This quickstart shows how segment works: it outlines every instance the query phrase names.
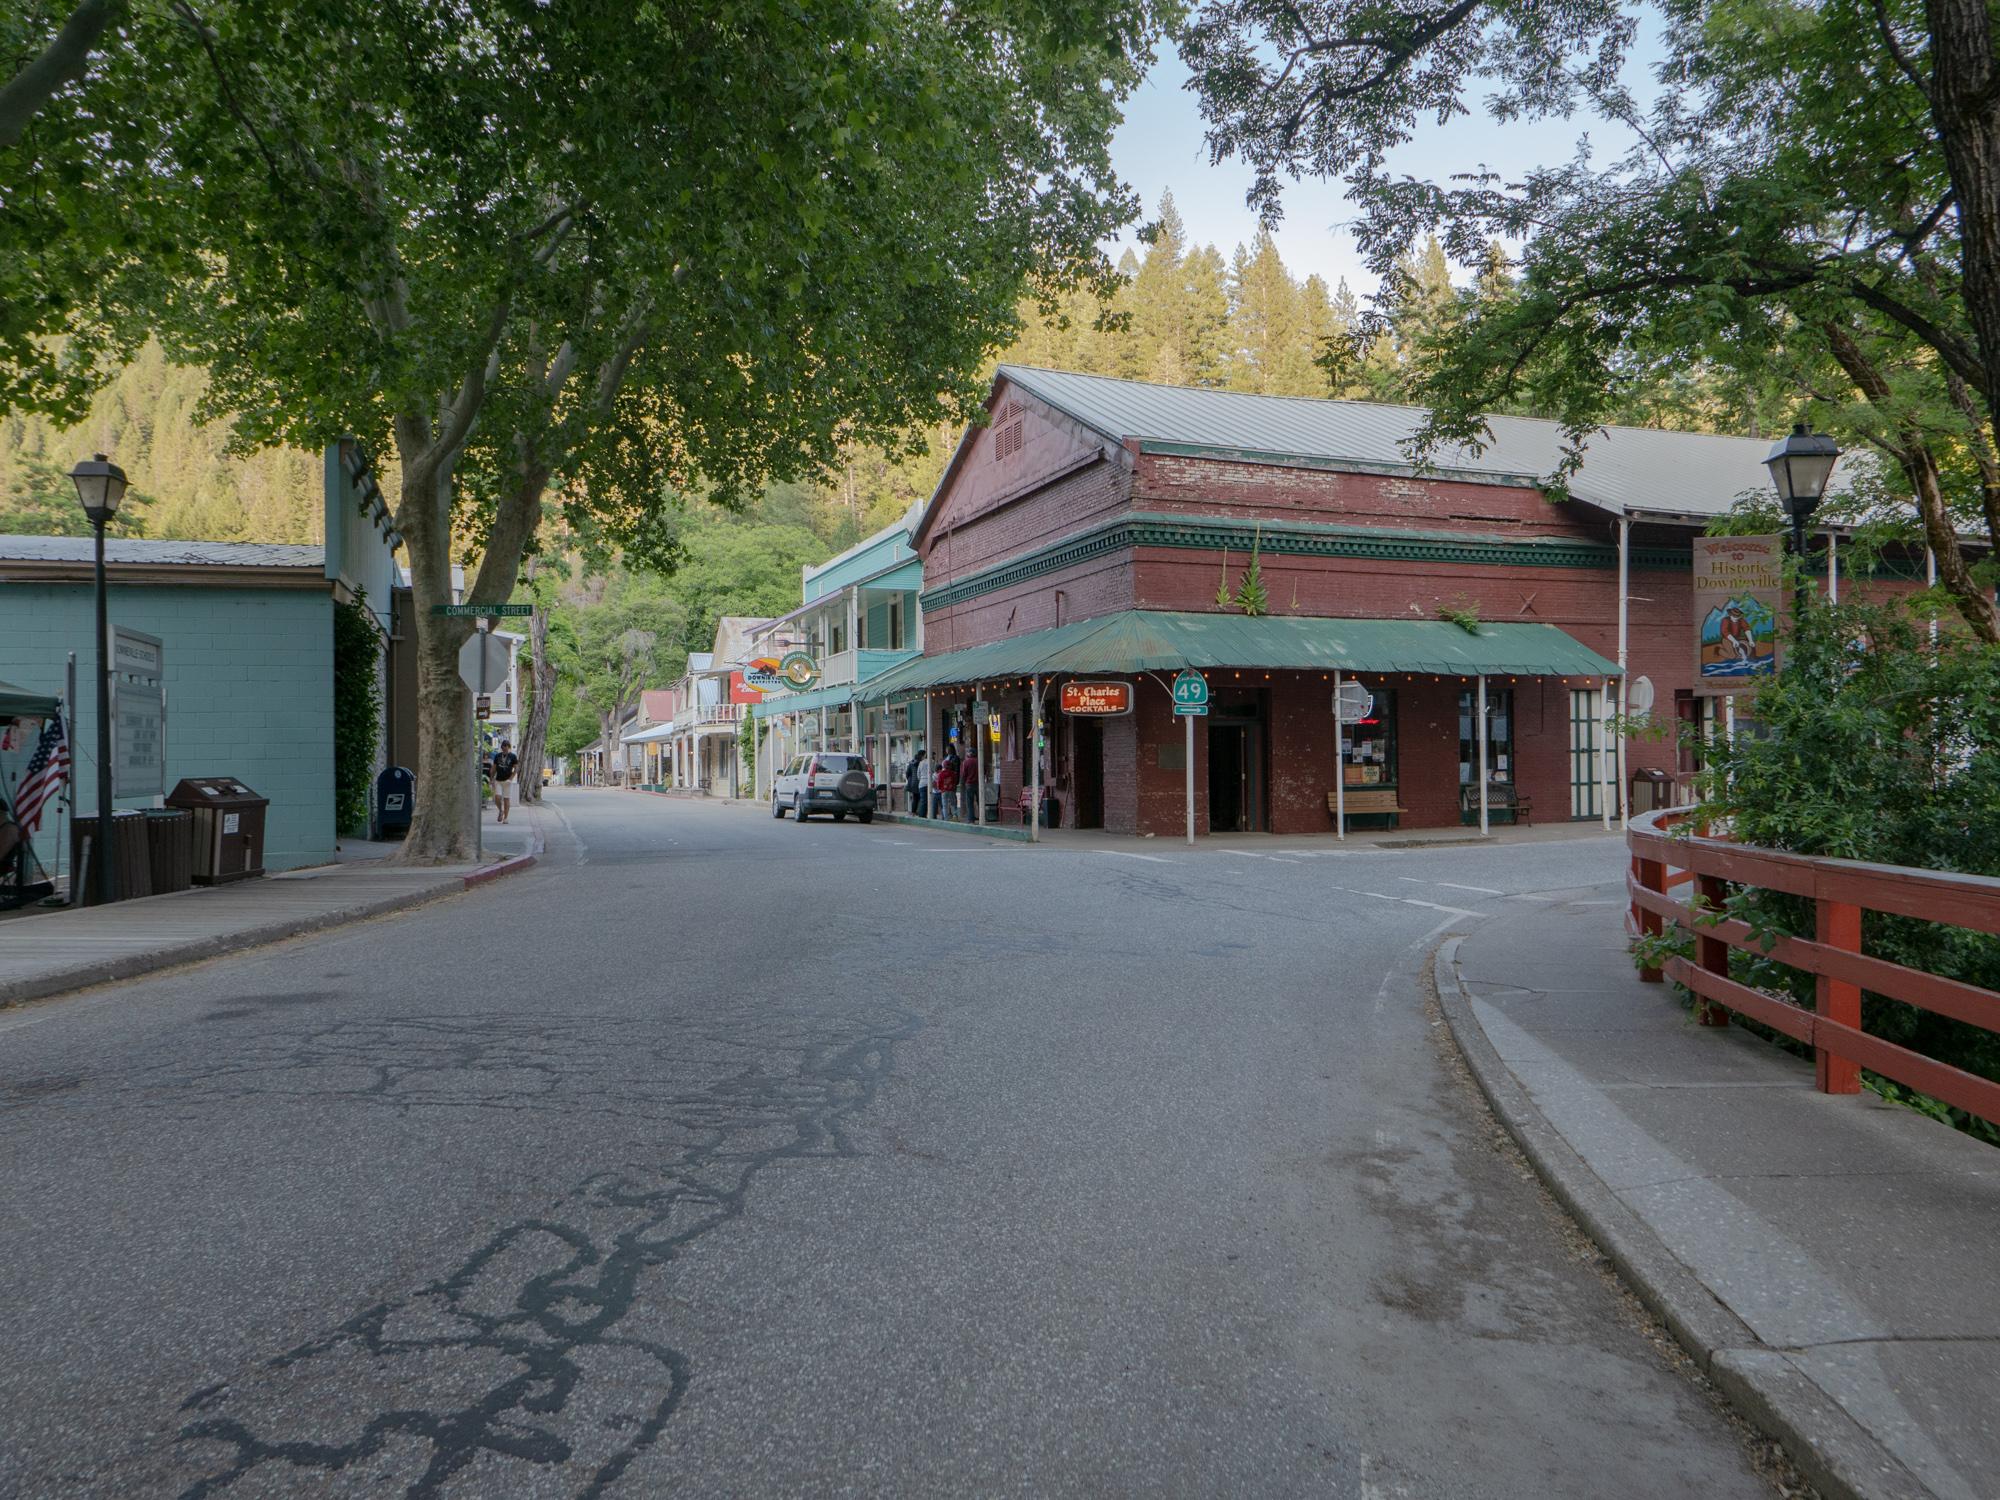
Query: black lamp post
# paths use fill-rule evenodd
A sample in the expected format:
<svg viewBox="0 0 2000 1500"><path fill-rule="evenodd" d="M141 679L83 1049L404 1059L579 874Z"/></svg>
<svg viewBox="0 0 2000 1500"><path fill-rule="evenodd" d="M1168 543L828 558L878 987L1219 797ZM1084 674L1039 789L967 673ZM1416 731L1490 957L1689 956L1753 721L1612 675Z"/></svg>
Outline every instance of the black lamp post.
<svg viewBox="0 0 2000 1500"><path fill-rule="evenodd" d="M107 904L111 899L112 728L110 714L111 672L105 558L105 527L114 517L127 489L127 476L101 452L88 461L81 462L69 473L95 534L95 604L98 663L96 720L97 740L97 829L93 859L94 903Z"/></svg>
<svg viewBox="0 0 2000 1500"><path fill-rule="evenodd" d="M1801 617L1806 607L1807 585L1804 573L1807 525L1822 501L1832 470L1841 452L1831 437L1811 433L1805 423L1798 423L1791 434L1773 446L1765 461L1790 522L1797 567L1795 611Z"/></svg>

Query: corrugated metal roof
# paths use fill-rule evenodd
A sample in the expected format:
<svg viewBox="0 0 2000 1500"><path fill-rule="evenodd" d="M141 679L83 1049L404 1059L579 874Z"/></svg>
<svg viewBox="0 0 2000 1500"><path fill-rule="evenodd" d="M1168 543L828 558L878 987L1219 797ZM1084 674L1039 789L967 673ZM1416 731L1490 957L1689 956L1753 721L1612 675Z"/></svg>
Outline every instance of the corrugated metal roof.
<svg viewBox="0 0 2000 1500"><path fill-rule="evenodd" d="M1618 674L1617 666L1552 625L1527 622L1481 623L1475 633L1445 620L1363 619L1128 611L940 655L917 658L863 686L855 696L869 701L937 687L1034 673L1083 675L1222 668L1521 676L1609 676Z"/></svg>
<svg viewBox="0 0 2000 1500"><path fill-rule="evenodd" d="M1408 468L1412 460L1406 446L1426 414L1420 408L1354 401L1265 396L1209 389L1158 385L1069 372L1003 364L997 373L1115 442L1135 439L1233 453L1302 459L1335 466L1344 461L1368 467ZM1769 491L1764 461L1772 440L1614 426L1593 436L1586 445L1583 467L1569 484L1573 496L1613 513L1636 511L1707 516L1726 512L1743 493ZM1535 481L1553 475L1560 461L1561 433L1556 422L1508 416L1489 417L1493 441L1479 454L1465 448L1439 449L1429 460L1436 471ZM1832 488L1843 488L1843 475L1837 470Z"/></svg>
<svg viewBox="0 0 2000 1500"><path fill-rule="evenodd" d="M324 548L316 545L106 538L106 562L120 564L288 568L324 570ZM0 535L0 561L94 562L94 538L79 537Z"/></svg>

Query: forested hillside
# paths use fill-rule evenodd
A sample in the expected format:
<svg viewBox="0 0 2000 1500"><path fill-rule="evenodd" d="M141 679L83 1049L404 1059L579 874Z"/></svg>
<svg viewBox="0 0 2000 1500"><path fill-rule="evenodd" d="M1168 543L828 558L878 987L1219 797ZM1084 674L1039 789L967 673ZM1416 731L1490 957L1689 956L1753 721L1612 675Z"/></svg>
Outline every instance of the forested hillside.
<svg viewBox="0 0 2000 1500"><path fill-rule="evenodd" d="M1156 236L1143 253L1124 256L1125 283L1107 307L1078 292L1048 317L1024 304L1022 334L993 359L1166 383L1197 384L1264 394L1407 400L1426 342L1481 300L1511 296L1513 284L1497 247L1484 267L1458 279L1434 240L1400 266L1395 284L1367 308L1347 285L1293 276L1268 234L1224 253L1192 236L1168 194L1158 207ZM311 542L321 539L320 457L283 449L232 455L227 424L195 420L206 382L201 371L170 365L154 343L99 394L85 423L63 432L38 417L0 416L0 531L83 533L86 527L65 474L75 459L99 451L112 455L132 477L133 495L119 529L155 537ZM817 561L894 522L934 486L958 434L941 430L921 435L926 450L913 457L854 448L838 472L816 485L778 487L736 519L696 505L686 523L703 548ZM1628 394L1624 420L1715 431L1760 431L1758 395L1714 372L1692 366ZM756 611L747 600L691 613L691 628L721 612Z"/></svg>
<svg viewBox="0 0 2000 1500"><path fill-rule="evenodd" d="M240 456L228 452L228 424L199 422L194 412L207 386L203 371L170 365L158 345L151 343L96 397L86 421L64 432L38 416L0 415L0 533L83 534L89 531L66 473L77 460L98 451L110 455L126 471L132 486L117 529L125 534L188 539L318 542L323 537L321 457L280 448Z"/></svg>

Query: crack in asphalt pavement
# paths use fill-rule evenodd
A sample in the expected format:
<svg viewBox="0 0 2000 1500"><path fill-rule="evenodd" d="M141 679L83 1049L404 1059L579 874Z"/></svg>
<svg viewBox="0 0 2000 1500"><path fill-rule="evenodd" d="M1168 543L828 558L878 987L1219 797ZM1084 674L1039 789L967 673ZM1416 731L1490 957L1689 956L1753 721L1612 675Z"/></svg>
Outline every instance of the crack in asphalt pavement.
<svg viewBox="0 0 2000 1500"><path fill-rule="evenodd" d="M848 1124L869 1106L892 1066L894 1048L921 1028L914 1014L898 1012L849 1020L833 1032L822 1015L778 1043L759 1037L760 1048L792 1057L789 1071L753 1060L705 1089L670 1100L670 1114L697 1136L656 1167L625 1166L592 1174L550 1215L527 1218L501 1229L444 1275L401 1298L381 1302L228 1382L212 1384L186 1398L180 1438L200 1474L179 1491L185 1500L219 1495L253 1476L285 1490L312 1477L341 1476L356 1493L397 1483L412 1500L449 1493L521 1492L517 1470L532 1465L563 1491L582 1497L602 1496L666 1428L696 1375L690 1360L670 1342L630 1327L636 1308L671 1306L671 1293L654 1278L707 1235L741 1217L758 1176L776 1164L854 1157ZM396 1084L427 1070L378 1068L364 1092L406 1109L423 1102L395 1095ZM305 1041L304 1057L346 1061L322 1031ZM394 1033L438 1023L403 1022L367 1027L392 1045ZM258 1070L248 1064L212 1070L238 1087ZM458 1047L448 1047L441 1067L466 1067ZM379 1409L357 1404L356 1391L380 1392Z"/></svg>

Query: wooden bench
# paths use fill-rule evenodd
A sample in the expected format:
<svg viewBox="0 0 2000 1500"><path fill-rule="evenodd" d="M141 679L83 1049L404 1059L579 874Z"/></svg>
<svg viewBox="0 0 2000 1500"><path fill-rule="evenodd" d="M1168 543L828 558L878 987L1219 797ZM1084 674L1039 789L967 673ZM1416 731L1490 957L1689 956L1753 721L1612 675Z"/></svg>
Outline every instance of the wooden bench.
<svg viewBox="0 0 2000 1500"><path fill-rule="evenodd" d="M1391 787L1364 787L1346 787L1344 795L1345 813L1350 819L1357 816L1390 816L1398 819L1410 810L1399 805L1397 788ZM1330 815L1338 818L1343 799L1340 792L1330 790L1327 795L1327 807Z"/></svg>
<svg viewBox="0 0 2000 1500"><path fill-rule="evenodd" d="M1532 798L1519 794L1512 785L1489 782L1487 796L1489 819L1495 814L1505 812L1514 826L1531 826L1532 814ZM1473 824L1477 824L1479 803L1478 789L1476 785L1461 788L1461 810L1463 820Z"/></svg>

